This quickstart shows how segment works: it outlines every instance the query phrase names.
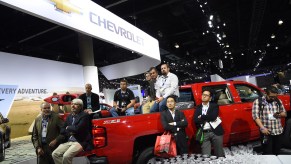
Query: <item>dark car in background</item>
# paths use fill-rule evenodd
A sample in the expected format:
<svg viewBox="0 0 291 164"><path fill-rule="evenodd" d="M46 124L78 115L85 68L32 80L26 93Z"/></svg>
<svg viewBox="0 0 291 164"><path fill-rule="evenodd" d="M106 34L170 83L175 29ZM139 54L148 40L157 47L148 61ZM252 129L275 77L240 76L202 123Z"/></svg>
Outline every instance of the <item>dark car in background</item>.
<svg viewBox="0 0 291 164"><path fill-rule="evenodd" d="M5 158L5 149L10 147L11 143L10 135L11 129L7 124L9 121L6 117L5 119L1 113L0 114L0 162L4 160Z"/></svg>

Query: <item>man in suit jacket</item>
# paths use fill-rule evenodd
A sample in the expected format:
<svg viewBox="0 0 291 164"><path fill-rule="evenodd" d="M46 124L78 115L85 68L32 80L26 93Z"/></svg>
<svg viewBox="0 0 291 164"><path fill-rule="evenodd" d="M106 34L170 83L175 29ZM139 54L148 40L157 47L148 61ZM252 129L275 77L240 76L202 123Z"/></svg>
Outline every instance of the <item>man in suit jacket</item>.
<svg viewBox="0 0 291 164"><path fill-rule="evenodd" d="M176 141L177 148L178 154L188 154L188 148L186 136L185 129L188 125L188 123L185 117L184 113L178 110L175 110L176 101L176 97L175 95L171 95L166 98L166 104L168 108L168 109L161 112L161 122L163 126L163 127L166 131L170 131L173 134Z"/></svg>
<svg viewBox="0 0 291 164"><path fill-rule="evenodd" d="M202 104L198 106L194 114L193 120L196 125L197 129L203 126L204 136L204 140L201 146L203 155L211 155L211 142L213 143L214 151L214 155L218 157L222 157L224 156L223 145L223 136L224 132L221 123L215 128L213 128L210 124L210 122L212 122L216 121L219 114L219 108L217 104L213 103L210 102L211 98L212 98L211 93L211 91L206 89L202 93Z"/></svg>
<svg viewBox="0 0 291 164"><path fill-rule="evenodd" d="M91 131L90 120L89 115L82 110L83 106L83 103L81 99L74 99L71 105L72 109L72 113L68 116L61 130L61 134L65 136L66 137L65 141L67 141L64 143L59 145L57 149L53 151L52 156L56 164L71 164L72 162L73 157L83 150L88 150L92 149L92 144Z"/></svg>
<svg viewBox="0 0 291 164"><path fill-rule="evenodd" d="M54 162L52 158L52 151L61 143L64 138L64 136L60 135L60 130L63 124L63 122L59 117L59 115L51 111L50 103L44 102L40 105L41 109L41 115L38 116L35 120L35 121L32 134L32 142L36 150L37 155L39 160L37 161L41 164L54 164Z"/></svg>
<svg viewBox="0 0 291 164"><path fill-rule="evenodd" d="M83 94L79 96L79 100L80 98L83 102L83 108L84 112L88 113L89 114L90 114L95 111L99 110L100 106L99 101L99 95L95 93L92 92L92 85L88 83L88 84L85 85L85 87L86 93Z"/></svg>

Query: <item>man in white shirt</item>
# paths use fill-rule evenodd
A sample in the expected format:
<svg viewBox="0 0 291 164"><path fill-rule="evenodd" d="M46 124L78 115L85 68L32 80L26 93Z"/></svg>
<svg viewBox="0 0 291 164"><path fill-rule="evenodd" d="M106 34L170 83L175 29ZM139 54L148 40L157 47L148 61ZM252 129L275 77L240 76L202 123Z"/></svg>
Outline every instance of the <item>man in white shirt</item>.
<svg viewBox="0 0 291 164"><path fill-rule="evenodd" d="M150 110L151 114L153 112L163 111L167 109L166 104L166 98L170 95L174 95L178 97L179 97L178 78L176 75L170 72L170 69L168 64L162 64L161 67L161 76L159 76L155 85L156 93L156 99L154 104L151 108Z"/></svg>

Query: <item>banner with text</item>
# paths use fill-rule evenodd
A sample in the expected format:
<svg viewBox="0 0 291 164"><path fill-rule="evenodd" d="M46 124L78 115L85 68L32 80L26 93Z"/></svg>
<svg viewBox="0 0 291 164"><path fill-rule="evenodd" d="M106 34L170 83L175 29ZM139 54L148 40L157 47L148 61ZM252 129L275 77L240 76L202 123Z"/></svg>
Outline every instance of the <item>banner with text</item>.
<svg viewBox="0 0 291 164"><path fill-rule="evenodd" d="M160 53L158 40L152 37L146 33L134 26L107 10L90 0L0 0L0 3L40 18L57 24L104 41L120 46L143 55L141 58L112 65L100 68L100 70L108 80L135 75L146 72L150 67L158 65L160 62ZM124 71L125 67L128 71ZM127 54L131 56L131 53Z"/></svg>

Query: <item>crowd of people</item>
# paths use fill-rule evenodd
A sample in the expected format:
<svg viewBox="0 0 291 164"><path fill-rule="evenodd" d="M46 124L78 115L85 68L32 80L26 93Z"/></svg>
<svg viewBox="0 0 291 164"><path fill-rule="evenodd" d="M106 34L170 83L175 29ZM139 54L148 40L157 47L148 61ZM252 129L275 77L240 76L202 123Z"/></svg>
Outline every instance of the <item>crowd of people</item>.
<svg viewBox="0 0 291 164"><path fill-rule="evenodd" d="M41 105L41 115L36 117L32 135L32 141L37 153L39 163L44 164L50 164L54 163L59 164L71 164L73 157L83 150L88 150L93 149L91 131L91 119L98 118L96 111L98 111L100 106L99 101L99 95L92 92L92 84L85 84L85 90L86 92L75 99L71 100L71 112L65 121L62 121L57 114L52 111L50 103L44 102ZM175 139L177 144L177 150L179 154L188 154L187 136L185 130L189 124L183 112L175 109L177 99L179 96L178 77L170 71L169 64L161 64L161 75L158 74L158 70L154 67L150 68L148 72L145 73L145 77L148 82L148 86L146 90L146 99L139 107L140 113L146 113L161 112L161 123L165 131L171 132ZM278 154L281 147L280 139L283 129L281 122L281 118L286 117L286 112L282 103L277 97L278 91L276 87L272 86L267 89L266 96L260 97L253 102L252 116L260 129L264 154ZM212 98L212 91L205 88L202 92L202 103L196 109L193 116L193 123L197 128L202 128L204 133L204 140L201 144L201 150L202 154L211 156L211 148L214 147L214 156L221 157L225 156L223 149L223 136L224 132L219 115L219 106L215 103L211 102ZM135 101L134 93L128 87L128 83L124 78L120 82L120 88L115 92L113 102L113 107L109 110L113 118L124 115L135 115L134 109Z"/></svg>

